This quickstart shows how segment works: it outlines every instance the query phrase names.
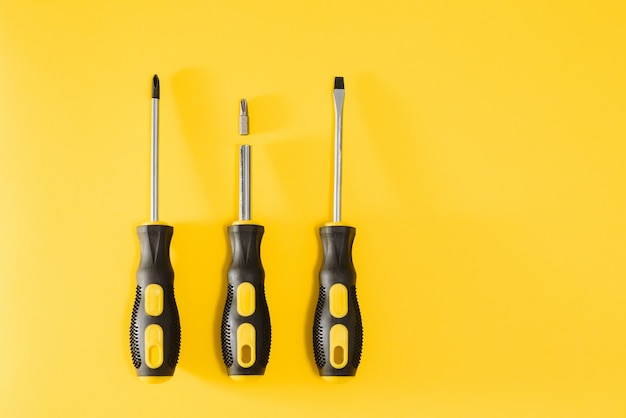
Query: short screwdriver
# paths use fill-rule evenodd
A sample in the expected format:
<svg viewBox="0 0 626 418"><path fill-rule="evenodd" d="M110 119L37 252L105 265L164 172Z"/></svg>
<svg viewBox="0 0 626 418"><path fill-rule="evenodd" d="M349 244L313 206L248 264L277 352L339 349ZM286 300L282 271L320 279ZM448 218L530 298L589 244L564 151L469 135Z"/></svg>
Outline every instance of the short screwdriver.
<svg viewBox="0 0 626 418"><path fill-rule="evenodd" d="M264 285L265 273L261 261L260 248L264 227L250 222L250 145L241 145L240 150L240 167L239 220L228 227L228 233L232 254L231 262L227 273L228 287L221 328L221 340L223 359L230 377L237 380L244 376L263 375L269 359L271 340L271 326L268 306L266 301Z"/></svg>
<svg viewBox="0 0 626 418"><path fill-rule="evenodd" d="M152 83L152 135L151 158L151 213L150 222L137 227L137 233L140 244L140 263L136 274L137 286L130 327L130 341L132 360L139 379L148 383L161 383L171 379L179 358L181 333L179 317L173 288L174 275L169 252L174 227L158 222L158 139L160 84L158 76L154 75Z"/></svg>
<svg viewBox="0 0 626 418"><path fill-rule="evenodd" d="M335 113L334 182L333 221L320 228L320 233L323 250L322 266L319 275L319 295L315 313L313 332L313 342L315 359L320 375L327 380L333 380L338 377L355 375L361 358L363 331L360 311L356 293L356 273L352 258L352 247L356 229L341 223L342 125L342 116L345 93L343 77L336 77L333 94Z"/></svg>

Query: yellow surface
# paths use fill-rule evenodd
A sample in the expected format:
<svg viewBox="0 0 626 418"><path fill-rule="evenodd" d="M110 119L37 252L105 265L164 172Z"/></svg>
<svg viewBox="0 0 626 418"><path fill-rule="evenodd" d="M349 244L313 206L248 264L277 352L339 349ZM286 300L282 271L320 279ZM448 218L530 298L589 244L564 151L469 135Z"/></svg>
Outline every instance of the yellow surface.
<svg viewBox="0 0 626 418"><path fill-rule="evenodd" d="M8 417L305 417L334 416L385 417L626 417L626 4L622 1L272 1L23 1L0 1L0 415ZM150 82L154 72L161 78L161 218L175 227L171 250L183 332L179 366L171 382L156 386L143 384L135 375L127 344L139 252L135 228L149 217ZM343 221L357 228L354 255L365 333L363 358L356 377L341 385L328 384L318 377L310 344L321 252L318 228L331 219L332 86L335 75L345 76ZM231 382L222 363L219 338L229 252L226 228L236 217L238 144L252 143L252 218L266 227L262 250L273 329L272 353L265 377L250 383ZM250 136L238 136L238 106L244 96L250 104Z"/></svg>

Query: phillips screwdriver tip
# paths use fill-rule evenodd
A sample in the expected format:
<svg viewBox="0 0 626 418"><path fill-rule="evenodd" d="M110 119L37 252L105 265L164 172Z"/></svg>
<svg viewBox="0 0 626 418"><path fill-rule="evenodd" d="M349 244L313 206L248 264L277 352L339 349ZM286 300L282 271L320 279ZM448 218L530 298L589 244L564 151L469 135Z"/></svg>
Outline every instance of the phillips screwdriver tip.
<svg viewBox="0 0 626 418"><path fill-rule="evenodd" d="M160 84L159 80L158 75L155 74L152 81L152 98L154 98L159 99L160 93Z"/></svg>

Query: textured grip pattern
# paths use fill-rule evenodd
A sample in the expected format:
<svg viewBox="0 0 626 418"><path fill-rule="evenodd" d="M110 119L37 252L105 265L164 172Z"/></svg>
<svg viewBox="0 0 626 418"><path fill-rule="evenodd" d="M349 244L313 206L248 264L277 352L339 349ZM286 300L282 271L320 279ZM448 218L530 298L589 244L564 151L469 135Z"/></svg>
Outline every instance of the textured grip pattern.
<svg viewBox="0 0 626 418"><path fill-rule="evenodd" d="M326 290L324 286L320 285L319 290L318 300L315 313L313 332L314 355L317 367L321 369L325 366L324 343L324 329L321 324L322 320L324 304L326 297Z"/></svg>
<svg viewBox="0 0 626 418"><path fill-rule="evenodd" d="M262 330L262 335L264 336L259 343L259 353L258 362L264 370L268 364L271 348L271 325L268 306L265 302L264 311L261 322ZM261 296L263 301L267 300L266 299L264 286L261 291Z"/></svg>
<svg viewBox="0 0 626 418"><path fill-rule="evenodd" d="M351 299L351 303L354 307L355 319L355 324L353 336L353 346L354 348L352 354L352 364L355 369L359 367L362 351L363 335L363 331L361 315L356 292L356 286L354 286L350 289L349 294Z"/></svg>
<svg viewBox="0 0 626 418"><path fill-rule="evenodd" d="M232 259L228 271L228 290L222 320L221 333L222 355L229 375L263 375L269 360L271 345L271 327L269 311L265 296L264 281L265 275L260 256L260 246L264 230L263 226L250 224L230 225L228 230L232 253ZM238 358L238 329L243 324L250 324L254 330L253 362L248 363L243 359ZM237 306L239 302L238 288L243 282L254 287L254 308L253 312L244 316L240 315Z"/></svg>
<svg viewBox="0 0 626 418"><path fill-rule="evenodd" d="M316 364L321 376L354 376L360 363L362 348L363 331L361 315L356 292L356 273L352 259L352 246L356 231L354 227L342 226L327 226L320 229L323 251L323 260L320 272L320 287L318 301L316 307L313 329L313 346ZM335 317L331 312L331 288L336 284L344 285L347 292L345 301L348 309ZM343 347L338 357L333 353L331 331L337 325L341 325L338 330L347 330L347 347L338 342L337 348ZM337 357L331 359L331 353ZM343 361L346 355L348 361Z"/></svg>
<svg viewBox="0 0 626 418"><path fill-rule="evenodd" d="M141 359L139 343L139 327L137 323L138 313L139 308L141 300L141 295L142 291L141 286L137 285L136 288L136 292L135 299L132 312L130 330L130 340L131 354L134 367L137 369L141 366Z"/></svg>
<svg viewBox="0 0 626 418"><path fill-rule="evenodd" d="M170 312L171 318L171 334L169 352L166 357L168 365L173 369L175 368L178 362L181 343L181 328L177 306L175 299L174 288L172 285L169 295L169 305L171 308Z"/></svg>
<svg viewBox="0 0 626 418"><path fill-rule="evenodd" d="M230 368L233 364L233 352L232 347L230 341L231 330L230 323L228 319L229 313L232 309L233 295L233 287L230 283L228 286L227 295L225 306L222 319L221 330L222 351L223 361L227 368Z"/></svg>

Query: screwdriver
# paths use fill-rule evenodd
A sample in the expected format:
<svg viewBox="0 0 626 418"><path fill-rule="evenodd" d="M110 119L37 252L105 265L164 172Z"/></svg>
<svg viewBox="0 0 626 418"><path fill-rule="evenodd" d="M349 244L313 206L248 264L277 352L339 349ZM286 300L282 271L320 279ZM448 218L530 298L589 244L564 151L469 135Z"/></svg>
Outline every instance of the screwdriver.
<svg viewBox="0 0 626 418"><path fill-rule="evenodd" d="M232 256L227 275L228 287L221 328L221 342L223 359L230 377L240 381L244 376L263 375L269 359L271 340L271 327L268 306L266 301L264 285L265 273L261 262L260 251L261 240L264 232L264 226L251 223L250 210L250 145L242 145L240 149L239 202L239 220L228 227Z"/></svg>
<svg viewBox="0 0 626 418"><path fill-rule="evenodd" d="M319 295L315 313L313 329L313 344L315 359L320 375L326 380L334 380L341 377L355 375L360 362L363 333L361 316L356 293L356 273L352 258L352 247L356 229L341 223L342 126L342 116L345 93L343 77L335 77L333 94L335 115L334 173L333 221L320 228L320 234L323 250L323 258L319 278Z"/></svg>
<svg viewBox="0 0 626 418"><path fill-rule="evenodd" d="M160 84L158 76L154 75L152 82L152 135L151 158L151 211L150 222L137 227L137 233L140 245L140 263L136 274L137 286L130 327L130 341L132 360L139 379L148 383L161 383L170 379L174 372L179 357L181 333L179 317L173 286L174 275L169 252L173 231L173 227L158 221L158 139Z"/></svg>

